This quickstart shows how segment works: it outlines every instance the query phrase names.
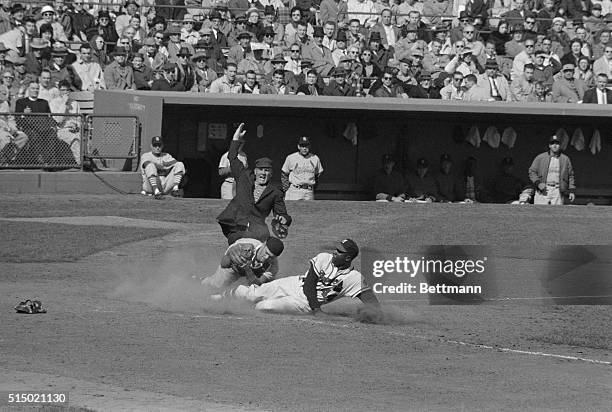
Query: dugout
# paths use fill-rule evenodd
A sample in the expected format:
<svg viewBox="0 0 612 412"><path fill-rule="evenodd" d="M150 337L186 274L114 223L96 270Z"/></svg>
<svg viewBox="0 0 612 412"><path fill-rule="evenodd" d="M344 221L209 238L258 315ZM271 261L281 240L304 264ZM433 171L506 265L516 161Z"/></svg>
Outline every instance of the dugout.
<svg viewBox="0 0 612 412"><path fill-rule="evenodd" d="M402 170L413 170L418 157L428 157L433 171L437 171L440 155L445 152L452 156L456 173L462 171L465 159L470 155L478 159L480 172L486 177L494 175L502 158L509 156L514 157L516 174L527 181L527 169L535 156L546 149L549 136L561 127L572 137L577 128L584 134L584 149L580 151L570 144L566 151L574 165L579 195L606 196L612 193L612 110L607 106L592 105L484 102L457 102L440 100L293 96L206 94L140 91L96 91L94 114L138 115L142 124L142 150L147 151L151 136L163 134L167 150L187 164L190 176L185 195L195 197L218 197L220 182L217 172L218 161L227 148L236 124L242 121L248 125L246 152L250 160L263 156L270 156L275 164L275 178L279 179L281 166L286 155L296 150L297 138L301 135L311 136L313 151L320 156L325 170L319 186L321 198L361 198L371 175L379 166L383 153L394 153ZM501 134L506 127L513 127L517 135L515 145L511 148L502 143L496 149L483 140L478 148L462 138L474 125L482 138L488 126L495 126ZM599 130L601 137L601 151L593 155L589 148L594 130Z"/></svg>

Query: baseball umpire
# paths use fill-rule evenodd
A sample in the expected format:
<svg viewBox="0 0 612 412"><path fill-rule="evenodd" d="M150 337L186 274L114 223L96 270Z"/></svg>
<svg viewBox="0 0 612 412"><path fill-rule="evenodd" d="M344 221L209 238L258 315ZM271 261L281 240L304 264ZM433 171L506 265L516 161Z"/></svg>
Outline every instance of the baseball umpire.
<svg viewBox="0 0 612 412"><path fill-rule="evenodd" d="M274 279L278 271L278 264L277 257L280 256L284 249L284 245L282 241L274 237L270 237L264 244L257 239L247 238L243 238L236 240L236 242L229 246L222 258L219 266L213 275L202 280L201 284L207 288L212 292L217 292L228 287L233 283L239 280L245 285L255 284L259 285L270 281Z"/></svg>
<svg viewBox="0 0 612 412"><path fill-rule="evenodd" d="M292 219L288 214L285 204L283 191L271 182L272 172L272 161L267 157L256 159L254 166L254 171L246 168L237 156L243 138L246 133L243 122L235 131L230 147L228 156L232 175L236 180L236 195L221 214L216 218L230 245L240 238L253 238L264 242L271 236L264 219L273 211L274 217L272 224L273 231L276 236L282 238L286 236L287 228L291 223Z"/></svg>

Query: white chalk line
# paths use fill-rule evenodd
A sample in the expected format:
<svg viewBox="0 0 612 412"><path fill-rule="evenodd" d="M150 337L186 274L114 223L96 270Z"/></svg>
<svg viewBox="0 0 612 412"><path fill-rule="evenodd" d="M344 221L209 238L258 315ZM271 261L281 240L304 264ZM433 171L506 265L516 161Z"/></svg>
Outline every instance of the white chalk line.
<svg viewBox="0 0 612 412"><path fill-rule="evenodd" d="M399 336L432 341L437 340L444 343L469 347L477 349L482 349L502 352L545 357L605 365L612 366L612 361L605 361L568 355L564 355L535 351L531 351L493 346L473 343L449 339L437 339L423 335L412 334L396 331L386 331L385 334L393 336ZM251 320L244 317L229 315L192 315L180 313L176 313L168 312L176 316L195 318L221 319L244 320ZM294 318L295 321L316 324L338 328L349 328L352 324L339 324L321 320L302 318ZM91 312L114 313L119 313L120 311L101 310L95 309Z"/></svg>

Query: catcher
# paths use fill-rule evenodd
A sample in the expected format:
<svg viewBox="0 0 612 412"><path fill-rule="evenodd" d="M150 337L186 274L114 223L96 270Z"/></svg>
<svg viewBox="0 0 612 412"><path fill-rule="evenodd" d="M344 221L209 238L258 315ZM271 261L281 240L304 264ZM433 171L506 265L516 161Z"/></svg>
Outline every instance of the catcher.
<svg viewBox="0 0 612 412"><path fill-rule="evenodd" d="M272 222L273 233L279 238L284 238L287 234L287 229L292 220L287 212L284 200L284 194L282 190L271 182L272 174L272 161L267 157L256 159L253 171L245 167L237 156L243 138L246 133L244 123L241 123L234 133L229 149L228 158L230 162L231 175L236 179L236 195L221 214L216 218L230 245L240 238L251 238L266 241L270 235L268 227L265 222L265 218L273 211L275 216Z"/></svg>
<svg viewBox="0 0 612 412"><path fill-rule="evenodd" d="M216 292L221 291L237 281L241 280L241 284L252 285L250 284L260 285L274 279L278 271L278 264L277 257L280 256L284 249L284 245L282 241L274 237L269 237L265 243L263 243L256 239L248 238L243 238L239 239L228 248L222 258L219 266L213 275L202 280L201 284L212 292Z"/></svg>

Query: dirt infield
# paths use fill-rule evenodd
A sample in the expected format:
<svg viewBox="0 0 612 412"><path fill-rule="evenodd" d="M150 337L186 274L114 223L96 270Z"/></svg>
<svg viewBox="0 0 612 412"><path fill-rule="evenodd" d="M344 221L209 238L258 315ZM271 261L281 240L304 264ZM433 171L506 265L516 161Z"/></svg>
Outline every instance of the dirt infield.
<svg viewBox="0 0 612 412"><path fill-rule="evenodd" d="M476 306L434 306L425 301L388 303L385 308L391 315L389 325L371 325L354 321L356 302L329 305L327 317L261 315L242 305L209 303L193 276L211 272L215 268L225 245L214 219L224 202L211 200L171 199L157 202L137 196L32 196L0 197L0 326L0 390L69 391L71 406L103 410L589 410L608 410L612 400L612 310L610 306L562 306L539 300L511 300ZM458 244L487 246L513 278L507 280L518 294L545 259L549 245L606 244L612 237L612 212L609 208L566 207L560 208L471 205L383 205L375 203L317 202L288 204L294 221L280 265L284 276L303 272L306 260L341 237L351 237L364 247L413 253L420 245ZM22 299L39 297L50 312L43 315L17 315L12 307Z"/></svg>

